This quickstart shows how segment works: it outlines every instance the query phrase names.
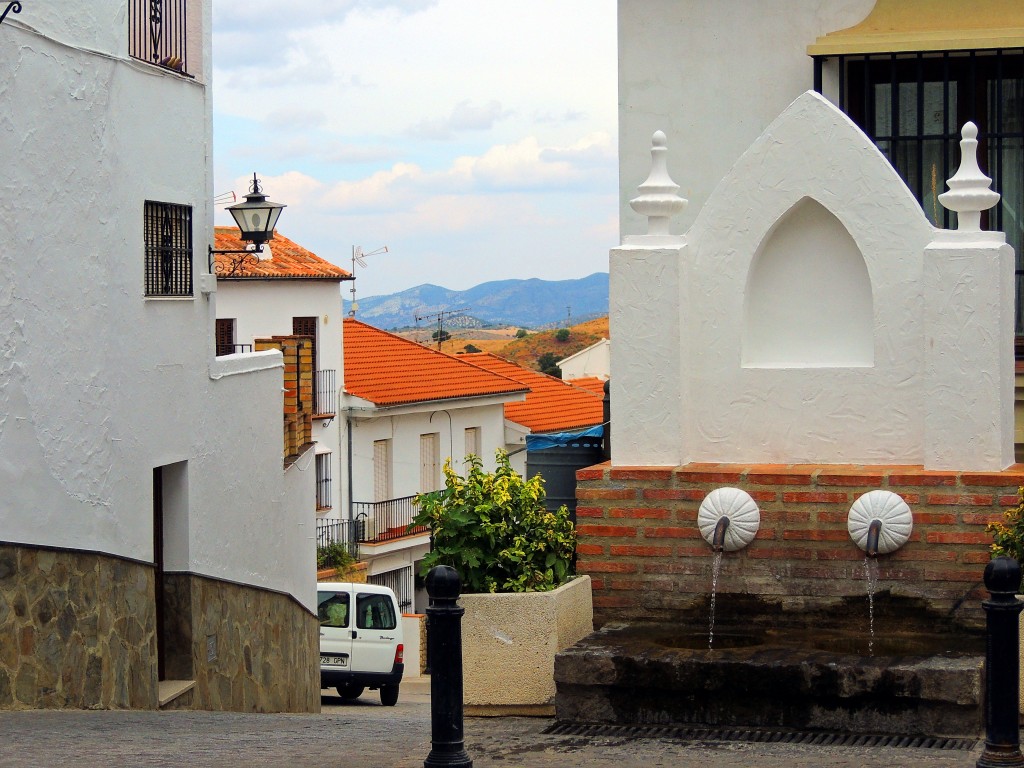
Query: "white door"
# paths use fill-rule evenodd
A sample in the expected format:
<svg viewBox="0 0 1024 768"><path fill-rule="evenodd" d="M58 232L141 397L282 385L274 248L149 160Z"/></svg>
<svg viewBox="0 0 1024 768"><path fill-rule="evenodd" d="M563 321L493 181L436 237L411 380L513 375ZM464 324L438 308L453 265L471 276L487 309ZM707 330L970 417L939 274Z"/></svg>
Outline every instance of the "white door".
<svg viewBox="0 0 1024 768"><path fill-rule="evenodd" d="M353 671L378 672L391 672L398 644L402 641L401 634L400 617L393 597L389 594L359 592L356 584L355 609L353 636Z"/></svg>
<svg viewBox="0 0 1024 768"><path fill-rule="evenodd" d="M318 589L318 616L320 623L320 647L321 665L328 668L346 671L352 669L352 594L346 590L328 589Z"/></svg>

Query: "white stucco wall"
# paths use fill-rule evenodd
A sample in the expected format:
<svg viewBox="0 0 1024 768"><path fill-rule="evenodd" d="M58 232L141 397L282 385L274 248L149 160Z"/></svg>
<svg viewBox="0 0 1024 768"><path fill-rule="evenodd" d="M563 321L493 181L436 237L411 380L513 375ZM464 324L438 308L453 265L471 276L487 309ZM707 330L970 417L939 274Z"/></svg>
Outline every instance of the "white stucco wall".
<svg viewBox="0 0 1024 768"><path fill-rule="evenodd" d="M255 367L265 370L214 379L221 369L213 361L213 302L199 293L199 272L205 269L205 245L212 236L211 121L209 82L210 4L189 19L202 30L202 70L194 81L127 58L126 1L106 0L85 3L65 1L30 5L3 23L0 65L0 155L5 159L0 204L0 272L6 276L0 291L0 507L4 511L0 540L95 551L145 561L153 561L153 468L187 461L187 515L171 533L173 567L291 593L309 608L314 604L311 522L300 516L298 502L306 497L305 483L281 472L281 370L264 358ZM143 206L146 199L193 206L194 299L144 298Z"/></svg>
<svg viewBox="0 0 1024 768"><path fill-rule="evenodd" d="M392 447L392 477L393 499L417 494L420 490L420 434L439 433L441 466L447 457L454 456L453 467L462 473L461 461L464 456L464 429L480 427L481 459L486 470L494 471L494 454L497 448L504 447L504 424L503 407L500 401L493 401L486 405L463 405L451 404L442 410L427 410L397 409L392 413L383 410L375 412L351 411L352 437L353 496L354 501L373 501L373 441L390 439ZM443 478L439 472L439 487L443 487Z"/></svg>
<svg viewBox="0 0 1024 768"><path fill-rule="evenodd" d="M561 372L563 380L570 381L577 378L596 377L606 379L610 376L610 342L606 338L571 356L559 361L558 366Z"/></svg>
<svg viewBox="0 0 1024 768"><path fill-rule="evenodd" d="M613 463L670 465L685 462L922 464L933 469L1001 470L1012 463L1012 252L998 233L952 233L933 229L904 183L873 144L845 115L819 95L807 92L787 108L733 165L675 248L647 247L636 237L612 252L612 333L642 342L613 350ZM774 329L769 337L754 332L762 323ZM677 315L678 339L670 338Z"/></svg>
<svg viewBox="0 0 1024 768"><path fill-rule="evenodd" d="M217 318L235 318L236 344L251 344L255 338L292 334L293 317L317 317L317 370L335 370L336 404L343 386L343 326L339 282L315 280L221 280L217 284ZM345 459L344 444L341 439L343 429L342 419L336 418L332 420L313 419L312 439L331 452L332 508L320 513L320 517L338 519L346 516L347 489L342 480ZM273 251L273 240L265 246Z"/></svg>
<svg viewBox="0 0 1024 768"><path fill-rule="evenodd" d="M627 204L650 170L650 137L657 129L666 132L672 152L668 165L690 207L675 221L675 233L687 230L715 186L747 148L793 99L813 86L813 64L805 49L821 35L856 24L868 15L875 0L728 0L727 4L697 0L618 0L620 206L622 235L641 234L647 224Z"/></svg>

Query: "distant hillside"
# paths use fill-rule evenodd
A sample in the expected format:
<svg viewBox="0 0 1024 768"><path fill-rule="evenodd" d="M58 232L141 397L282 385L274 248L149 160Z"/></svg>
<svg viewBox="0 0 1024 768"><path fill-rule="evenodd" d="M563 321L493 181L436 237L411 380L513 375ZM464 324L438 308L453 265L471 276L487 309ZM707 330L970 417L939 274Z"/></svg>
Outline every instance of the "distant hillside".
<svg viewBox="0 0 1024 768"><path fill-rule="evenodd" d="M446 328L487 325L514 326L533 328L566 322L569 306L573 320L608 314L608 273L596 273L587 277L573 280L551 281L537 279L511 280L487 282L464 291L456 291L434 285L426 284L390 295L359 298L358 319L382 329L408 328L416 325L416 315L427 315L447 310L466 309L462 317L445 321ZM344 302L346 315L349 309L348 302Z"/></svg>

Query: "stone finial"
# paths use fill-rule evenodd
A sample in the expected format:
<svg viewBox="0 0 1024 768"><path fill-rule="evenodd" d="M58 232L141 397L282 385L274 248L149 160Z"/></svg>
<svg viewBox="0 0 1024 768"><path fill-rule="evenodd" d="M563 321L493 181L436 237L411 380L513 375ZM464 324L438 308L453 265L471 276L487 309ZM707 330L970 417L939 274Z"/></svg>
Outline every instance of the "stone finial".
<svg viewBox="0 0 1024 768"><path fill-rule="evenodd" d="M961 152L961 163L955 175L947 181L950 190L939 195L938 199L944 207L957 213L958 231L981 232L980 219L981 212L994 206L1000 200L1000 195L991 189L991 179L982 172L977 161L978 127L972 122L968 122L962 127Z"/></svg>
<svg viewBox="0 0 1024 768"><path fill-rule="evenodd" d="M670 219L685 209L689 201L677 194L679 187L670 177L667 170L667 146L666 135L660 130L653 133L651 155L651 169L648 177L638 188L641 194L630 201L630 205L635 212L648 217L648 236L670 237Z"/></svg>

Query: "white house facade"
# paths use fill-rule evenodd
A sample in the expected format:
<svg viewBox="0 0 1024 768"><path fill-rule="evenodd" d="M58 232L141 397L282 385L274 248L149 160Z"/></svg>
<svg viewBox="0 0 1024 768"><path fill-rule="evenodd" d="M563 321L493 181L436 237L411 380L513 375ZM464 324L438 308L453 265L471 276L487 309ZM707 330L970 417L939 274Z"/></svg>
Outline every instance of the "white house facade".
<svg viewBox="0 0 1024 768"><path fill-rule="evenodd" d="M566 381L577 379L594 377L606 380L610 377L610 340L602 339L597 342L574 354L560 360L557 364L561 372L561 378Z"/></svg>
<svg viewBox="0 0 1024 768"><path fill-rule="evenodd" d="M214 357L215 284L207 268L206 245L212 236L210 1L171 2L158 30L141 2L60 0L27 4L0 25L0 155L4 156L6 193L0 196L0 269L6 277L0 293L0 629L0 636L16 641L0 657L0 708L156 708L161 705L254 711L309 711L319 708L313 582L312 481L281 461L282 358L278 352Z"/></svg>

